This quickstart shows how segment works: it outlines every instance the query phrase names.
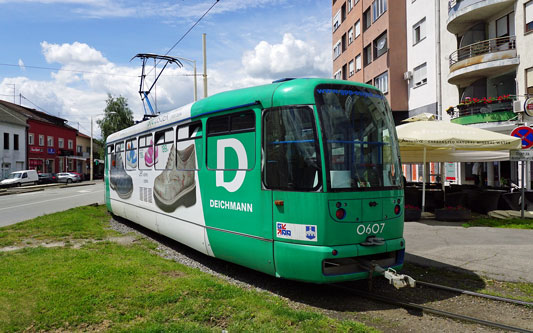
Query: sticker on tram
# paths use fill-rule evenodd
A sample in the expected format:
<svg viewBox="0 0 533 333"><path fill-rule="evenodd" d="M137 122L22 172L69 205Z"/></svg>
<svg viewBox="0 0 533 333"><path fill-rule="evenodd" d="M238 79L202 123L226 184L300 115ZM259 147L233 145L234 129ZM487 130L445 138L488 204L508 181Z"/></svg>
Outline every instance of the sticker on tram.
<svg viewBox="0 0 533 333"><path fill-rule="evenodd" d="M356 230L356 231L358 235L362 235L366 234L368 235L372 234L374 235L382 233L384 229L385 223L376 223L372 224L364 225L359 225Z"/></svg>
<svg viewBox="0 0 533 333"><path fill-rule="evenodd" d="M295 240L310 241L317 242L318 234L316 225L310 225L296 224L281 222L276 222L276 236L279 238L290 239Z"/></svg>

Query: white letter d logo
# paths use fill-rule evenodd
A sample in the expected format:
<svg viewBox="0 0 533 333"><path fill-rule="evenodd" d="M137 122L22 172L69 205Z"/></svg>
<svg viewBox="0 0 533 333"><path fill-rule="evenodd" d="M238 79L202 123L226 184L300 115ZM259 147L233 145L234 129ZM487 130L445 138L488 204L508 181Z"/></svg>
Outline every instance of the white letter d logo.
<svg viewBox="0 0 533 333"><path fill-rule="evenodd" d="M248 165L246 152L244 146L239 140L232 138L228 139L222 139L217 141L217 164L216 179L216 187L223 187L230 192L235 192L240 188L245 179L246 171ZM226 148L231 148L236 152L238 160L238 170L233 180L229 182L224 182L224 171L219 169L225 169L225 154Z"/></svg>

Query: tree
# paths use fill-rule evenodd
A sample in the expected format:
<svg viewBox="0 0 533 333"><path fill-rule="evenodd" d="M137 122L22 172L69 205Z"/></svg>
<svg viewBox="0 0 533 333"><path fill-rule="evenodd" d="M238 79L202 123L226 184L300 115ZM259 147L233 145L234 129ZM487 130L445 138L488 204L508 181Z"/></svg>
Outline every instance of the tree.
<svg viewBox="0 0 533 333"><path fill-rule="evenodd" d="M122 96L115 98L110 93L106 101L107 105L104 111L104 118L96 121L101 131L103 142L107 141L107 137L111 134L133 125L134 124L133 117L133 113L129 107L126 98Z"/></svg>

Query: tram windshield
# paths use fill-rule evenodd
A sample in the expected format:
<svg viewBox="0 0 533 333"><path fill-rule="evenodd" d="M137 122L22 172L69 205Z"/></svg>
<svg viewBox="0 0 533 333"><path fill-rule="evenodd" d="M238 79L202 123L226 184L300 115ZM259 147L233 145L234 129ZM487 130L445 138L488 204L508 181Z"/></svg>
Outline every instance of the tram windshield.
<svg viewBox="0 0 533 333"><path fill-rule="evenodd" d="M348 85L319 85L315 91L315 98L324 138L326 167L328 171L328 186L332 191L360 190L382 188L397 188L401 186L401 176L399 164L399 153L393 120L384 96L376 90Z"/></svg>

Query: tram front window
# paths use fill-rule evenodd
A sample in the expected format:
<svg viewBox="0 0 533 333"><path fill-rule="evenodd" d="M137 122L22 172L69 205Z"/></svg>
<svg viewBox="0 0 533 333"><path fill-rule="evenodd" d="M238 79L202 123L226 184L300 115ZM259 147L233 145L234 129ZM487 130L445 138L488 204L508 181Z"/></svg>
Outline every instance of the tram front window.
<svg viewBox="0 0 533 333"><path fill-rule="evenodd" d="M267 188L274 189L302 191L313 191L319 189L321 184L320 175L320 160L312 108L308 106L288 106L266 110L263 115L264 130L263 145L264 153L262 169L264 183Z"/></svg>
<svg viewBox="0 0 533 333"><path fill-rule="evenodd" d="M328 186L331 190L358 190L382 188L397 188L401 186L401 177L399 165L399 152L392 117L384 96L377 90L347 85L321 85L315 91L315 98L324 138L326 166L329 172Z"/></svg>

